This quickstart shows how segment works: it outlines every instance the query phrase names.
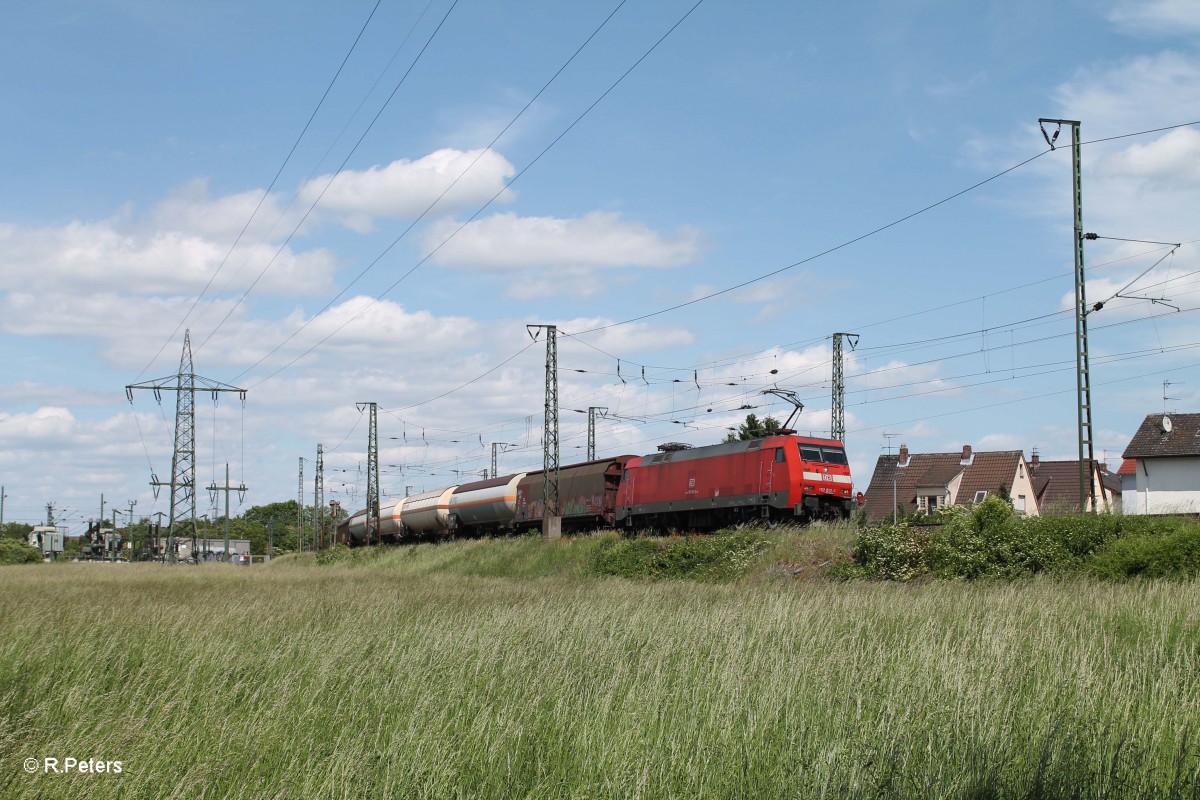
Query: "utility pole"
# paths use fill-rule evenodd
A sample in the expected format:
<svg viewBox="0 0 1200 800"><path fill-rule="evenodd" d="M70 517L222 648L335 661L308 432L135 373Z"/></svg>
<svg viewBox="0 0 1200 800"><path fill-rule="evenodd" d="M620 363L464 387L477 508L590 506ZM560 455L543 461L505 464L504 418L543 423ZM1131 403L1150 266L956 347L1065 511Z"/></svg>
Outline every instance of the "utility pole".
<svg viewBox="0 0 1200 800"><path fill-rule="evenodd" d="M190 330L186 330L179 371L173 376L126 386L126 394L132 404L134 390L151 390L160 403L162 391L175 391L177 400L172 468L170 484L171 496L171 518L168 533L168 559L172 562L176 561L176 543L181 523L189 528L192 541L192 560L197 558L196 488L195 481L196 451L195 428L195 390L199 388L209 391L215 401L220 392L237 392L244 406L246 390L196 375L194 370L190 340ZM150 484L156 488L162 484L152 473Z"/></svg>
<svg viewBox="0 0 1200 800"><path fill-rule="evenodd" d="M133 526L134 524L134 508L136 505L136 500L128 500L129 505L127 529L130 556L129 561L132 563L135 559L136 548L135 547L135 539Z"/></svg>
<svg viewBox="0 0 1200 800"><path fill-rule="evenodd" d="M1039 122L1044 138L1052 150L1063 124L1071 127L1073 192L1073 241L1074 263L1078 440L1079 468L1079 502L1081 512L1094 511L1092 477L1094 467L1093 428L1090 386L1090 370L1088 354L1087 308L1083 244L1085 237L1082 222L1080 121L1042 118ZM1047 133L1045 124L1053 124L1059 127L1052 135Z"/></svg>
<svg viewBox="0 0 1200 800"><path fill-rule="evenodd" d="M596 412L600 411L602 415L607 415L608 407L601 407L589 406L588 411L588 424L587 457L589 461L595 460L595 432Z"/></svg>
<svg viewBox="0 0 1200 800"><path fill-rule="evenodd" d="M97 529L96 533L99 541L102 541L102 523L105 518L105 503L104 494L101 492L100 501L100 513L97 522Z"/></svg>
<svg viewBox="0 0 1200 800"><path fill-rule="evenodd" d="M314 512L316 516L314 536L314 549L319 552L324 548L324 493L323 470L323 444L318 443L317 450L314 480Z"/></svg>
<svg viewBox="0 0 1200 800"><path fill-rule="evenodd" d="M546 358L543 443L544 451L543 490L543 536L547 539L557 539L561 537L561 519L559 507L559 432L557 362L557 329L555 325L540 324L525 326L535 342L538 334L534 331L546 330Z"/></svg>
<svg viewBox="0 0 1200 800"><path fill-rule="evenodd" d="M377 404L373 402L361 402L356 404L360 414L365 408L369 409L369 423L367 481L367 544L377 544L380 512L379 501L378 435L377 426Z"/></svg>
<svg viewBox="0 0 1200 800"><path fill-rule="evenodd" d="M223 561L229 561L230 519L230 493L236 490L239 494L239 499L243 498L247 489L244 483L236 487L230 484L230 476L229 463L225 464L225 481L223 487L212 484L207 488L209 492L224 492L225 496L224 545Z"/></svg>
<svg viewBox="0 0 1200 800"><path fill-rule="evenodd" d="M839 332L833 334L833 363L832 410L831 438L845 443L845 399L842 340L844 336L850 344L851 352L856 348L859 338L857 334Z"/></svg>
<svg viewBox="0 0 1200 800"><path fill-rule="evenodd" d="M299 459L298 500L297 535L297 547L300 552L304 552L304 493L305 489L304 484L304 463L305 459L302 455Z"/></svg>
<svg viewBox="0 0 1200 800"><path fill-rule="evenodd" d="M105 548L106 560L116 561L117 554L115 546L117 535L117 515L122 512L114 506L112 512L112 530L111 539L105 542Z"/></svg>
<svg viewBox="0 0 1200 800"><path fill-rule="evenodd" d="M498 469L498 447L500 443L494 441L491 445L490 477L494 478L497 477ZM0 511L2 511L2 505L0 505ZM2 519L2 513L0 513L0 519Z"/></svg>
<svg viewBox="0 0 1200 800"><path fill-rule="evenodd" d="M3 520L4 502L7 496L4 490L4 486L0 486L0 527L4 526L3 525Z"/></svg>

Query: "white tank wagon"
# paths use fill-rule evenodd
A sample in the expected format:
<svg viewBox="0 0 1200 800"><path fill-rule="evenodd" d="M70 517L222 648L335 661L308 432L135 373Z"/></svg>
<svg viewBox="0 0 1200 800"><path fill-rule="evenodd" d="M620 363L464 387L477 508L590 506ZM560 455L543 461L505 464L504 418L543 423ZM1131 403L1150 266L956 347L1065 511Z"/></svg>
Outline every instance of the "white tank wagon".
<svg viewBox="0 0 1200 800"><path fill-rule="evenodd" d="M344 527L348 540L357 543L365 542L367 530L367 510L361 510L354 513L338 527L341 529Z"/></svg>
<svg viewBox="0 0 1200 800"><path fill-rule="evenodd" d="M449 505L449 530L454 531L466 527L481 531L511 529L516 514L517 484L525 477L526 472L460 485L452 494Z"/></svg>
<svg viewBox="0 0 1200 800"><path fill-rule="evenodd" d="M402 508L407 498L385 500L380 506L378 537L383 538L402 538L404 534L400 518ZM348 519L348 536L355 542L365 542L367 538L367 514L366 509L355 513Z"/></svg>
<svg viewBox="0 0 1200 800"><path fill-rule="evenodd" d="M451 496L458 487L453 486L417 494L406 498L401 509L400 521L406 534L410 535L445 534L449 532L449 506Z"/></svg>

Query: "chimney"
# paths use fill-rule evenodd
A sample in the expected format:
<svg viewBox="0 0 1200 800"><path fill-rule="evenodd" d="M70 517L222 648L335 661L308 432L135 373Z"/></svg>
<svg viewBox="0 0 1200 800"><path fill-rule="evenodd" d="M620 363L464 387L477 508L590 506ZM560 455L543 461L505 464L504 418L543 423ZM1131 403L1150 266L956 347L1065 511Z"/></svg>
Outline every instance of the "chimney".
<svg viewBox="0 0 1200 800"><path fill-rule="evenodd" d="M973 456L972 453L972 447L969 445L963 445L962 458L960 463L963 465L971 465Z"/></svg>
<svg viewBox="0 0 1200 800"><path fill-rule="evenodd" d="M1032 452L1030 464L1031 470L1036 472L1037 469L1040 463L1040 459L1038 451L1036 447L1034 447Z"/></svg>
<svg viewBox="0 0 1200 800"><path fill-rule="evenodd" d="M899 449L898 464L900 466L906 466L909 460L909 450L907 444L902 444Z"/></svg>

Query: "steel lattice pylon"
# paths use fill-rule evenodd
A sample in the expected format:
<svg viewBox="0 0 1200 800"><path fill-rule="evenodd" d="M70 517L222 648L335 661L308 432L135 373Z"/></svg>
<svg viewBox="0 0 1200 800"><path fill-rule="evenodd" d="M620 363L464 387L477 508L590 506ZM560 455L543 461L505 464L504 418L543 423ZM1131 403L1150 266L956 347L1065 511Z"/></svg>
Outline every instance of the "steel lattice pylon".
<svg viewBox="0 0 1200 800"><path fill-rule="evenodd" d="M183 524L192 541L192 560L196 559L198 533L196 519L195 492L196 441L195 436L195 390L200 388L210 392L215 400L220 392L237 392L244 404L246 390L196 375L194 371L189 329L185 335L178 374L160 379L126 386L126 394L131 403L134 390L149 389L161 403L162 391L174 391L177 395L175 430L171 480L165 484L152 475L151 486L169 485L171 493L171 518L168 534L166 558L172 562L177 559L177 545L180 534L179 526Z"/></svg>
<svg viewBox="0 0 1200 800"><path fill-rule="evenodd" d="M357 408L361 411L365 408L369 408L369 435L367 459L367 544L378 544L380 507L378 455L377 414L377 404L373 402L357 403Z"/></svg>
<svg viewBox="0 0 1200 800"><path fill-rule="evenodd" d="M832 409L831 438L844 443L845 435L845 396L842 340L844 336L850 343L851 351L855 349L859 339L857 334L839 332L833 334L832 381Z"/></svg>
<svg viewBox="0 0 1200 800"><path fill-rule="evenodd" d="M538 330L544 329L546 333L546 367L543 441L544 457L543 480L543 534L548 538L557 538L560 530L559 477L560 444L559 439L559 411L557 369L557 329L555 325L526 325L527 331L536 340Z"/></svg>
<svg viewBox="0 0 1200 800"><path fill-rule="evenodd" d="M305 491L304 480L304 463L305 459L301 455L298 462L298 499L297 534L297 546L301 553L304 549L304 495Z"/></svg>
<svg viewBox="0 0 1200 800"><path fill-rule="evenodd" d="M314 480L314 510L315 518L314 549L320 551L324 546L324 494L323 471L323 444L318 443L317 450Z"/></svg>

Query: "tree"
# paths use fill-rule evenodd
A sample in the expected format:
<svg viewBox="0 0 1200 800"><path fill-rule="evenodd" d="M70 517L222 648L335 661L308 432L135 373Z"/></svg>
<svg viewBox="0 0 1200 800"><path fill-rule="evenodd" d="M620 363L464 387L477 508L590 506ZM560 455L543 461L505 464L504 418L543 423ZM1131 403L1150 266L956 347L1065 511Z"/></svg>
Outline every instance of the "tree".
<svg viewBox="0 0 1200 800"><path fill-rule="evenodd" d="M23 523L9 522L0 527L0 539L12 539L24 542L28 542L28 535L32 530L34 526Z"/></svg>
<svg viewBox="0 0 1200 800"><path fill-rule="evenodd" d="M723 441L727 443L756 439L776 434L781 428L781 424L776 418L769 416L759 420L755 414L751 413L746 416L746 422L741 424L737 432L729 432Z"/></svg>

